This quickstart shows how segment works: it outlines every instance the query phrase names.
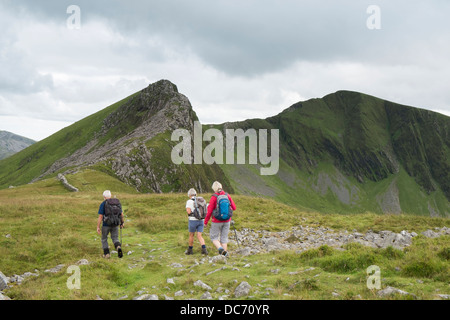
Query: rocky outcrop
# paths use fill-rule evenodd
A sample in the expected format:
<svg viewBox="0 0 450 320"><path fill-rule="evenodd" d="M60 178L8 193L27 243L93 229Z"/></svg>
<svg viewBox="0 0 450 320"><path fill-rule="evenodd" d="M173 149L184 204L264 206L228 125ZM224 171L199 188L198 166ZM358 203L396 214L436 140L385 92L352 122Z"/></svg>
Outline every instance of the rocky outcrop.
<svg viewBox="0 0 450 320"><path fill-rule="evenodd" d="M414 299L418 298L416 296L412 294L396 288L388 286L384 289L377 292L377 296L381 297L382 298L388 297L393 295L396 294L403 296L410 296Z"/></svg>
<svg viewBox="0 0 450 320"><path fill-rule="evenodd" d="M177 91L177 87L169 81L161 80L149 86L130 98L114 111L105 117L101 127L85 145L66 157L56 161L43 172L35 181L56 172L64 174L75 173L88 167L101 168L141 192L173 192L184 191L185 184L189 183L200 192L210 189L211 181L218 179L225 180L223 172L217 165L207 166L181 166L173 164L171 160L171 150L176 143L171 141L171 133L176 129L184 128L192 131L197 117L187 97ZM66 187L71 191L76 190L69 186L62 180Z"/></svg>
<svg viewBox="0 0 450 320"><path fill-rule="evenodd" d="M3 291L8 289L13 286L17 285L21 285L26 279L33 277L38 277L41 275L37 269L32 272L26 272L20 275L14 274L11 276L5 276L0 270L0 300L11 300ZM52 268L44 270L44 273L53 273L55 274L61 272L65 266L63 263ZM87 265L91 263L88 260L82 259L75 263L77 265Z"/></svg>
<svg viewBox="0 0 450 320"><path fill-rule="evenodd" d="M321 227L300 226L294 227L288 231L272 232L261 230L254 230L244 228L237 232L237 236L242 248L236 251L242 255L251 255L266 252L284 250L294 250L300 252L326 245L336 248L340 248L344 245L351 243L359 243L363 245L375 248L386 248L390 246L399 249L403 249L411 245L412 239L418 235L417 233L404 230L399 233L392 232L387 230L378 232L369 231L364 234L354 231L355 232L341 231L337 232L329 228ZM450 235L450 228L445 227L434 230L428 230L422 233L425 237L436 237L444 235ZM237 240L230 234L230 240L235 241Z"/></svg>
<svg viewBox="0 0 450 320"><path fill-rule="evenodd" d="M137 173L129 155L135 150L145 148L145 142L166 131L184 127L189 128L193 126L193 111L188 99L177 91L176 86L165 80L161 80L144 89L137 95L131 98L127 102L105 118L101 129L92 140L69 156L57 161L40 176L42 177L65 168L71 167L71 171L76 167L88 166L98 163L112 162L112 166L120 178L131 178L132 173ZM152 157L144 152L141 156L148 160Z"/></svg>
<svg viewBox="0 0 450 320"><path fill-rule="evenodd" d="M58 174L57 178L63 185L66 189L72 192L77 192L79 191L78 188L75 187L68 183L68 182L65 176L61 174Z"/></svg>

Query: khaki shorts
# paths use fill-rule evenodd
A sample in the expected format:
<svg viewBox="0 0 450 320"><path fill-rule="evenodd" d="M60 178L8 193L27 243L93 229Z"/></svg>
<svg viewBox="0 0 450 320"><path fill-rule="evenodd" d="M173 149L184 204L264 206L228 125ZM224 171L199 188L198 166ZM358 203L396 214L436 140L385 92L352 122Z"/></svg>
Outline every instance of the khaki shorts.
<svg viewBox="0 0 450 320"><path fill-rule="evenodd" d="M211 226L210 233L210 237L211 241L219 240L221 244L228 243L228 235L230 228L230 222L218 223L211 222Z"/></svg>

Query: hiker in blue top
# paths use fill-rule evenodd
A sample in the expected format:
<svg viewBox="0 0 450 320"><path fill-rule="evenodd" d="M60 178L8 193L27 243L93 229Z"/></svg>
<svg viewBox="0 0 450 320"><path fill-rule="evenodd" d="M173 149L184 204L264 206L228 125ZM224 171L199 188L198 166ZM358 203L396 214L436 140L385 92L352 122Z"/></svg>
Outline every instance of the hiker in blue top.
<svg viewBox="0 0 450 320"><path fill-rule="evenodd" d="M102 235L101 241L104 254L103 255L104 258L110 258L110 254L108 242L108 234L111 233L111 238L115 247L118 252L119 259L123 257L123 253L121 248L121 244L119 240L119 227L122 229L124 226L124 221L122 208L119 200L115 198L111 198L111 192L107 189L103 194L104 200L100 205L98 213L99 215L97 223L97 233ZM102 228L99 227L102 225Z"/></svg>

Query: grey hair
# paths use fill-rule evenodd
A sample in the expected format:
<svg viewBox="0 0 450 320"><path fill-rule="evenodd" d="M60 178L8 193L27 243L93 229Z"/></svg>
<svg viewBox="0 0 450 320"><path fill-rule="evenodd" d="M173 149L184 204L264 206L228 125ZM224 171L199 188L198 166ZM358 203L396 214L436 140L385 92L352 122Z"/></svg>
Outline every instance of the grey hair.
<svg viewBox="0 0 450 320"><path fill-rule="evenodd" d="M219 192L217 191L222 190L222 186L220 182L216 181L215 181L212 186L212 188L214 192Z"/></svg>
<svg viewBox="0 0 450 320"><path fill-rule="evenodd" d="M191 188L192 189L189 189L188 193L188 197L196 196L196 194L197 194L195 189Z"/></svg>
<svg viewBox="0 0 450 320"><path fill-rule="evenodd" d="M103 197L106 198L111 198L112 194L111 196L111 191L109 190L105 190L103 193Z"/></svg>

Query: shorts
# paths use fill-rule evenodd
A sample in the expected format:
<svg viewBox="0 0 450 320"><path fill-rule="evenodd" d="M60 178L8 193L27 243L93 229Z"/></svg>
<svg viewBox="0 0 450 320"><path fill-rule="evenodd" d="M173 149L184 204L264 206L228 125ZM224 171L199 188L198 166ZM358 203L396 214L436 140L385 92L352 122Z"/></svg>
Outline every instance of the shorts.
<svg viewBox="0 0 450 320"><path fill-rule="evenodd" d="M202 220L189 220L188 228L190 233L199 232L203 232L204 226L204 221Z"/></svg>
<svg viewBox="0 0 450 320"><path fill-rule="evenodd" d="M229 242L228 241L228 235L230 228L230 222L226 222L222 223L212 223L211 225L210 234L210 238L212 241L219 240L220 237L220 243L224 244Z"/></svg>

